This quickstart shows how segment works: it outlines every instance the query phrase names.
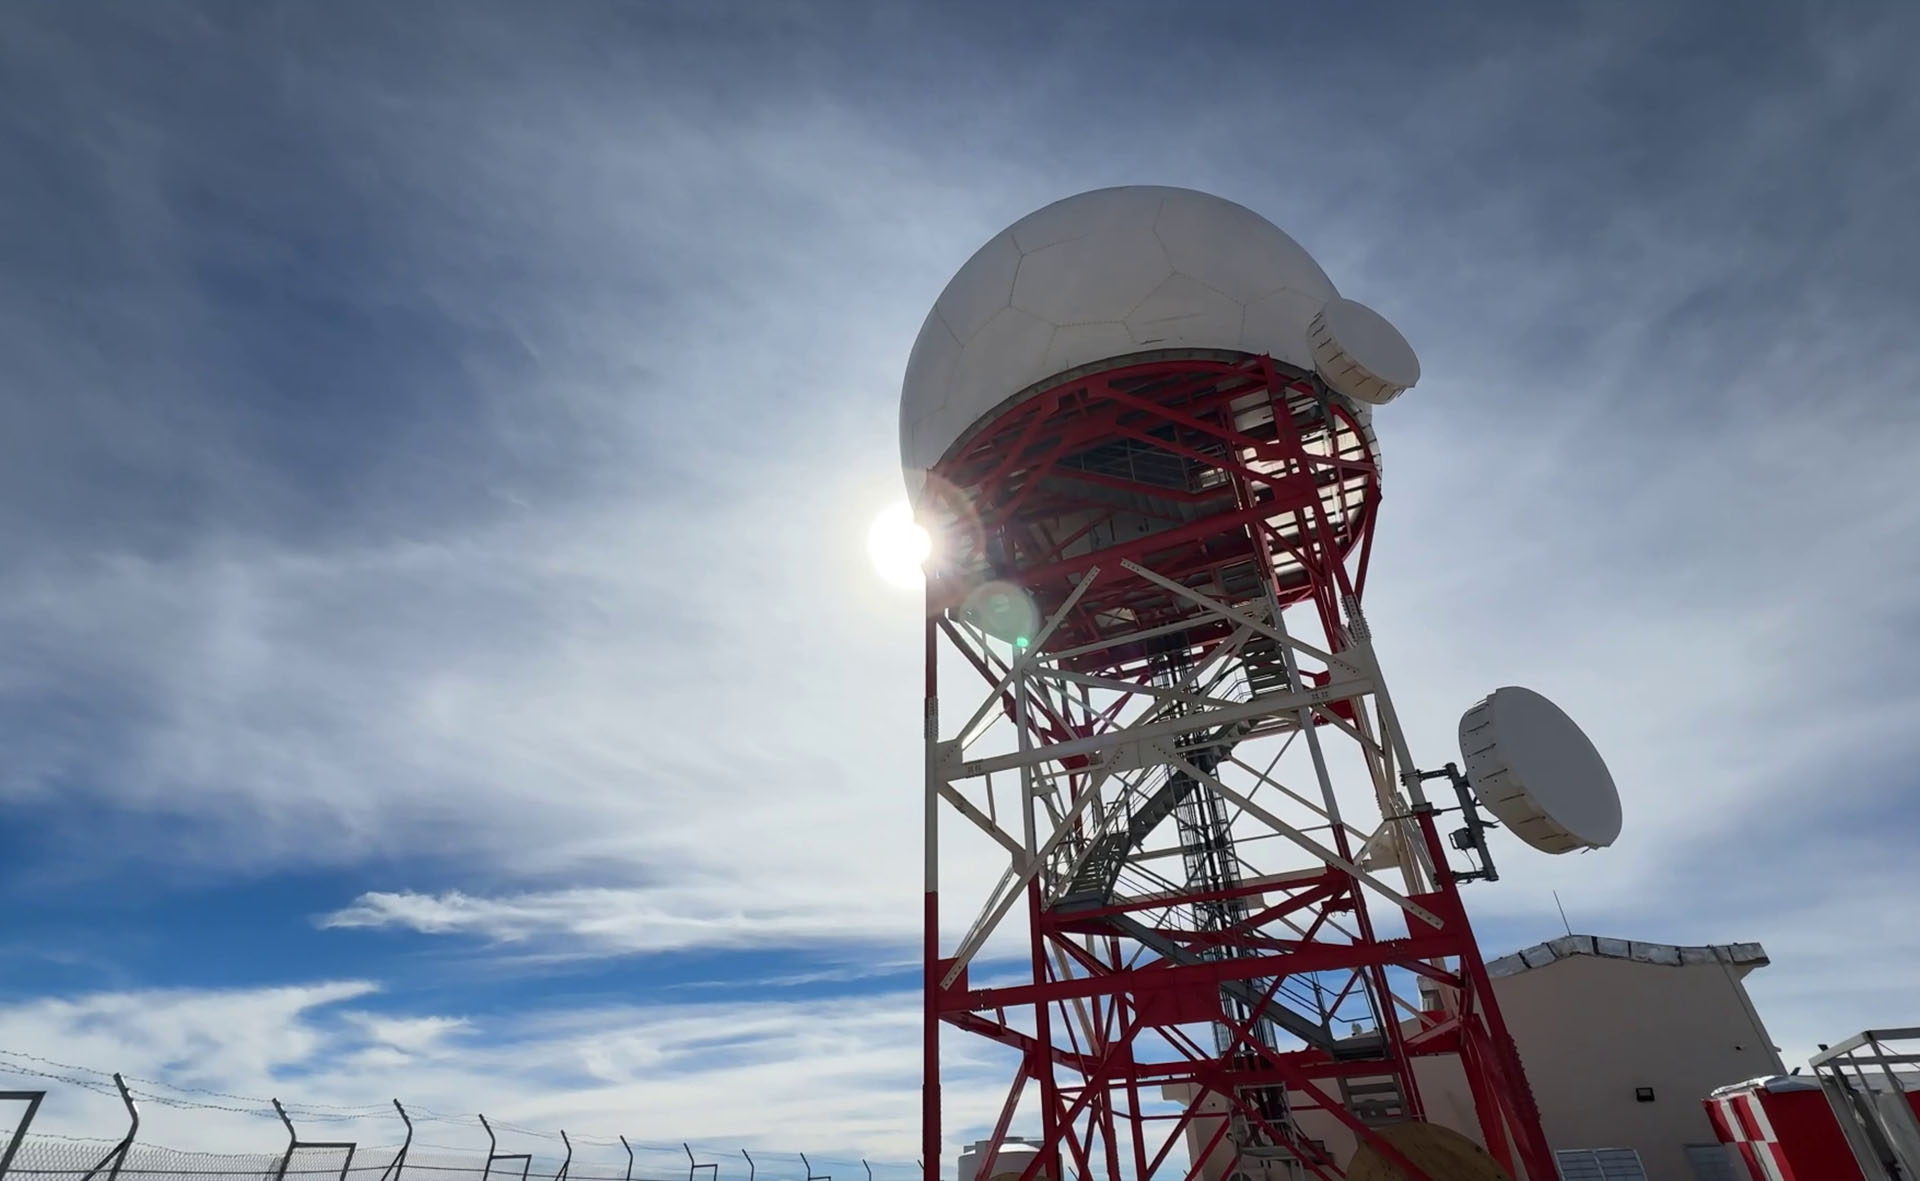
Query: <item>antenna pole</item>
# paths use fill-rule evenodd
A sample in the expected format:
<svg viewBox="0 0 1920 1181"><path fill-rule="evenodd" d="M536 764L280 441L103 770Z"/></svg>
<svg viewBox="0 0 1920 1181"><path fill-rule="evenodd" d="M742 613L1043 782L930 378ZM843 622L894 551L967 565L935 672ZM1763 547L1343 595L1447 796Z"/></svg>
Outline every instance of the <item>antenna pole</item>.
<svg viewBox="0 0 1920 1181"><path fill-rule="evenodd" d="M1563 904L1562 904L1557 891L1553 891L1553 896L1560 914L1567 935L1571 936L1573 931L1567 917Z"/></svg>

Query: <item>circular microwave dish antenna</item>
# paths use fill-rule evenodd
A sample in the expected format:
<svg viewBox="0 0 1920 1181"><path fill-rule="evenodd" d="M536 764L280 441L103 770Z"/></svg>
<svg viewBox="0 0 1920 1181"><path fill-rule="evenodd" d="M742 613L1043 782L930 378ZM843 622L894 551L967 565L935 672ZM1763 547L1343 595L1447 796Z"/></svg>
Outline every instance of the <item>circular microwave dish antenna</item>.
<svg viewBox="0 0 1920 1181"><path fill-rule="evenodd" d="M1384 405L1418 382L1420 371L1417 355L1401 333L1379 313L1356 301L1336 298L1323 305L1310 322L1308 334L1315 367L1329 388L1366 404Z"/></svg>
<svg viewBox="0 0 1920 1181"><path fill-rule="evenodd" d="M1339 291L1307 251L1268 220L1234 202L1190 189L1126 185L1080 193L1034 211L988 241L955 274L927 316L909 358L901 393L901 448L909 489L917 496L926 474L978 423L992 418L1008 402L1055 376L1125 357L1171 350L1203 350L1242 355L1267 355L1304 371L1317 367L1309 327ZM1378 324L1340 312L1332 322L1332 336L1369 375L1367 389L1411 385L1406 358L1380 343ZM1404 341L1388 325L1387 334L1410 357Z"/></svg>
<svg viewBox="0 0 1920 1181"><path fill-rule="evenodd" d="M1577 724L1547 698L1531 690L1511 686L1499 688L1465 712L1459 724L1459 745L1475 797L1523 842L1541 851L1555 854L1611 845L1621 832L1622 812L1618 790L1601 756Z"/></svg>

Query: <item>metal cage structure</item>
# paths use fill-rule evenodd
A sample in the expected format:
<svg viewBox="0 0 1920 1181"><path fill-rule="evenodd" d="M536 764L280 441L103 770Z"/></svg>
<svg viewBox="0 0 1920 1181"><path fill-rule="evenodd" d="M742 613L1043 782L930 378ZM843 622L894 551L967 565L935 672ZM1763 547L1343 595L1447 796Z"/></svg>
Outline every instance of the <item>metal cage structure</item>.
<svg viewBox="0 0 1920 1181"><path fill-rule="evenodd" d="M927 477L918 516L936 536L925 623L925 1168L939 1178L942 1027L1004 1046L1016 1064L978 1173L988 1179L1017 1114L1040 1125L1019 1181L1169 1176L1173 1150L1199 1127L1186 1181L1224 1157L1222 1176L1262 1181L1345 1175L1313 1127L1336 1128L1415 1179L1428 1177L1375 1130L1425 1116L1411 1062L1424 1055L1454 1055L1467 1075L1486 1149L1512 1176L1547 1181L1556 1173L1516 1051L1501 1018L1423 782L1393 707L1362 607L1380 483L1369 410L1330 391L1318 377L1263 356L1194 350L1134 355L1065 375L1019 395L957 442ZM971 921L955 940L942 934L943 849L947 876L985 882L980 866L1000 866L993 886L943 896ZM941 692L970 684L954 709Z"/></svg>
<svg viewBox="0 0 1920 1181"><path fill-rule="evenodd" d="M1863 1176L1874 1180L1920 1177L1920 1027L1869 1030L1818 1053L1809 1061L1855 1156Z"/></svg>

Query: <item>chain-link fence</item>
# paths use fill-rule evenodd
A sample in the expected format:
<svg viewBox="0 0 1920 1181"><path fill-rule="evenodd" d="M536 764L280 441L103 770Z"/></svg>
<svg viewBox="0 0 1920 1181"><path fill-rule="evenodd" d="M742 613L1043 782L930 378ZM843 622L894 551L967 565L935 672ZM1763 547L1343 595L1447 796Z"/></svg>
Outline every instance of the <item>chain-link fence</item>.
<svg viewBox="0 0 1920 1181"><path fill-rule="evenodd" d="M191 1152L155 1146L132 1145L126 1150L118 1176L161 1181L172 1178L219 1177L272 1181L278 1170L280 1154ZM113 1169L109 1158L115 1143L27 1136L7 1168L7 1178L45 1178L78 1180L92 1173L100 1181ZM337 1160L330 1169L314 1168L306 1162L296 1162L287 1171L287 1177L340 1176Z"/></svg>
<svg viewBox="0 0 1920 1181"><path fill-rule="evenodd" d="M552 1181L919 1181L919 1162L885 1161L698 1143L662 1143L539 1129L478 1115L461 1115L405 1106L397 1101L355 1107L264 1099L108 1073L0 1049L0 1085L32 1084L32 1089L0 1091L0 1101L12 1101L13 1111L0 1108L0 1181ZM182 1150L139 1139L139 1105L144 1104L276 1120L289 1143L280 1151L223 1152ZM56 1135L32 1129L33 1117L50 1083L117 1097L129 1121L120 1139ZM343 1127L378 1117L405 1124L406 1139L375 1144L350 1143ZM488 1138L486 1146L458 1147L429 1140L435 1127L464 1129ZM540 1142L540 1152L501 1151L500 1132Z"/></svg>
<svg viewBox="0 0 1920 1181"><path fill-rule="evenodd" d="M441 1149L410 1149L402 1159L397 1145L357 1147L349 1164L345 1150L300 1149L289 1155L277 1152L218 1153L136 1144L127 1149L116 1176L123 1181L405 1181L553 1181L562 1160L488 1162L485 1151L463 1155ZM725 1155L693 1146L694 1164L683 1153L675 1165L665 1145L637 1145L634 1171L604 1160L568 1164L560 1181L690 1181L708 1181L717 1166L723 1181L804 1181L810 1175L818 1179L829 1174L810 1171L798 1153L747 1150ZM36 1136L26 1135L4 1175L6 1181L106 1181L114 1172L110 1158L114 1142ZM852 1160L840 1157L811 1157L812 1170L834 1170L834 1181L864 1181L870 1167L875 1181L916 1181L921 1170L912 1162Z"/></svg>

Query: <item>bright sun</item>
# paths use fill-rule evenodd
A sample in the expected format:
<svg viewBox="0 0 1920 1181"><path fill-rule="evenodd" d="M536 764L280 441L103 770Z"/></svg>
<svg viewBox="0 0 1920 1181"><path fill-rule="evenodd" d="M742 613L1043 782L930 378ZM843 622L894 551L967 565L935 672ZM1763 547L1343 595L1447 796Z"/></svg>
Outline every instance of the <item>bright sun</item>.
<svg viewBox="0 0 1920 1181"><path fill-rule="evenodd" d="M931 554L931 540L926 530L917 524L909 504L903 501L890 506L876 517L868 533L869 554L876 570L888 583L903 587L920 587L923 581L922 565Z"/></svg>

